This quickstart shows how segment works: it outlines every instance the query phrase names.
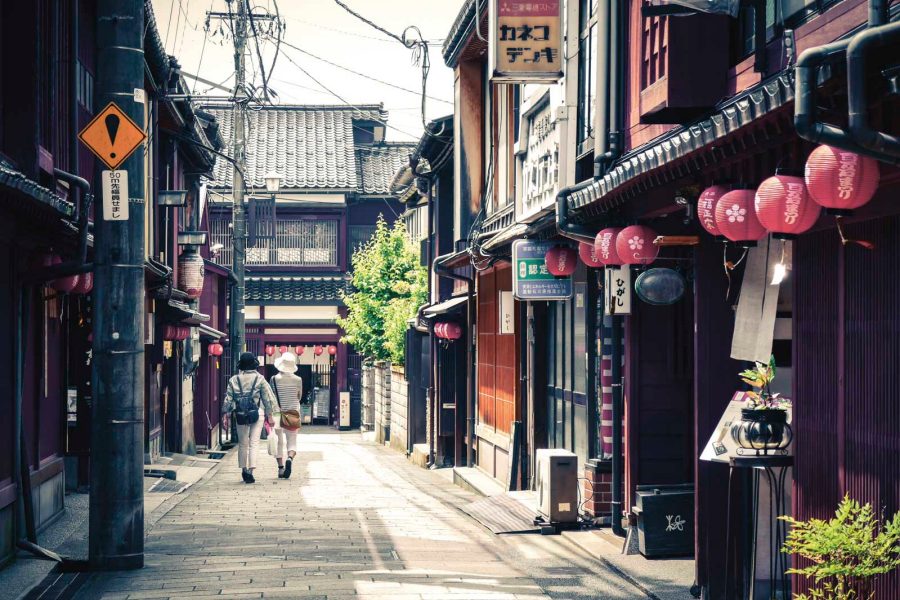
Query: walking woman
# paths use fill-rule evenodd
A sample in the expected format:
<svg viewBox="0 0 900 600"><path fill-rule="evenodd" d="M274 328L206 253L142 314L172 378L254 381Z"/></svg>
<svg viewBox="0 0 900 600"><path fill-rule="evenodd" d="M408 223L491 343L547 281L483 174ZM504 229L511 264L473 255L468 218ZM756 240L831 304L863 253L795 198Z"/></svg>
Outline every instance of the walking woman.
<svg viewBox="0 0 900 600"><path fill-rule="evenodd" d="M227 386L223 409L224 414L234 414L239 443L238 456L239 465L242 470L242 477L245 483L255 483L253 472L264 419L273 425L273 395L270 386L256 370L260 365L253 353L245 352L240 355L238 366L239 373L231 377Z"/></svg>
<svg viewBox="0 0 900 600"><path fill-rule="evenodd" d="M293 353L285 352L275 361L275 367L280 372L271 378L271 385L275 394L279 417L276 421L275 430L277 437L276 459L278 463L278 478L289 479L292 471L292 461L297 451L297 438L300 427L300 406L302 399L303 384L301 378L296 375L297 365L297 358Z"/></svg>

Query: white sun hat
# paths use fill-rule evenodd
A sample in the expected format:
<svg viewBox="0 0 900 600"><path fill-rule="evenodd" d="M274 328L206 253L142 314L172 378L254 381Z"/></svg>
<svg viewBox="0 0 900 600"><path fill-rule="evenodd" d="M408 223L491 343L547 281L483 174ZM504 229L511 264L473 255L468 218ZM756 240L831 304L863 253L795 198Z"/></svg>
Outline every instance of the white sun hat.
<svg viewBox="0 0 900 600"><path fill-rule="evenodd" d="M290 352L285 352L280 357L275 360L274 365L277 370L283 373L295 374L297 368L297 359L296 355Z"/></svg>

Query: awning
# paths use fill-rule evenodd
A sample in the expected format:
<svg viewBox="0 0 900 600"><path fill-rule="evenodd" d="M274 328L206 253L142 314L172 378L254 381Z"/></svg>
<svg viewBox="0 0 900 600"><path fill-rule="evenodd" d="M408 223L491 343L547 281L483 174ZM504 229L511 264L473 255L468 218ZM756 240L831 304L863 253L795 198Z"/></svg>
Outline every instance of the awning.
<svg viewBox="0 0 900 600"><path fill-rule="evenodd" d="M201 337L203 337L214 340L219 340L228 336L225 333L217 330L209 326L204 324L199 324L199 333Z"/></svg>
<svg viewBox="0 0 900 600"><path fill-rule="evenodd" d="M456 268L468 265L469 263L469 254L468 250L463 250L438 257L435 260L435 265L444 266L448 268Z"/></svg>
<svg viewBox="0 0 900 600"><path fill-rule="evenodd" d="M175 300L169 299L163 307L164 314L164 318L172 322L181 323L194 326L198 326L210 320L210 316L193 310L188 304Z"/></svg>
<svg viewBox="0 0 900 600"><path fill-rule="evenodd" d="M429 318L449 313L461 309L462 306L466 304L468 300L468 296L457 296L443 302L425 307L421 312L424 317Z"/></svg>
<svg viewBox="0 0 900 600"><path fill-rule="evenodd" d="M531 226L524 224L516 224L501 231L484 243L482 247L487 251L491 251L499 248L529 233Z"/></svg>

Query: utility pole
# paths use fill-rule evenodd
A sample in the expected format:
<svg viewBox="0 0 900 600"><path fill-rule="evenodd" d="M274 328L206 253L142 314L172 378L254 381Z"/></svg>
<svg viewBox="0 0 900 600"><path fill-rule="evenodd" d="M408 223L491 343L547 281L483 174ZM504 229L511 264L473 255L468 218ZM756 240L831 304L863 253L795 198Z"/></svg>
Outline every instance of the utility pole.
<svg viewBox="0 0 900 600"><path fill-rule="evenodd" d="M245 56L247 23L246 0L237 0L238 8L233 34L234 44L235 78L233 132L233 157L234 161L232 189L233 203L232 223L233 227L233 269L237 282L233 289L233 297L229 336L231 344L232 371L237 374L239 357L245 346L245 271L246 249L246 229L244 193L245 189L244 173L246 168L245 127L246 108L248 100L245 87Z"/></svg>
<svg viewBox="0 0 900 600"><path fill-rule="evenodd" d="M144 311L145 209L143 152L137 151L117 168L127 172L129 216L126 220L108 220L101 203L94 227L95 282L94 286L93 391L90 513L89 522L89 563L100 570L142 568L144 561L143 450L144 408ZM137 124L144 123L144 105L135 102L135 90L144 88L143 30L144 22L143 0L97 0L96 32L98 44L97 76L98 106L114 102Z"/></svg>

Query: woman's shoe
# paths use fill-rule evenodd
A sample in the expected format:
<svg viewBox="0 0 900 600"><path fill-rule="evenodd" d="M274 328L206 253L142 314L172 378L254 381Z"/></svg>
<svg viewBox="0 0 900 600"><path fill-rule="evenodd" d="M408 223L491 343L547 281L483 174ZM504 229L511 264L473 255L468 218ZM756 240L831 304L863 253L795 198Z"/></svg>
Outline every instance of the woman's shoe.
<svg viewBox="0 0 900 600"><path fill-rule="evenodd" d="M278 478L282 478L286 477L284 475L285 468L283 466L279 466L278 469Z"/></svg>
<svg viewBox="0 0 900 600"><path fill-rule="evenodd" d="M253 475L252 471L248 471L247 476L247 483L255 483L255 479Z"/></svg>
<svg viewBox="0 0 900 600"><path fill-rule="evenodd" d="M283 478L285 479L289 479L291 474L292 468L292 459L288 458L285 463L284 470L283 468L284 473Z"/></svg>
<svg viewBox="0 0 900 600"><path fill-rule="evenodd" d="M249 479L248 479L250 475L247 469L242 469L242 473L241 473L243 481L246 483L250 483Z"/></svg>

